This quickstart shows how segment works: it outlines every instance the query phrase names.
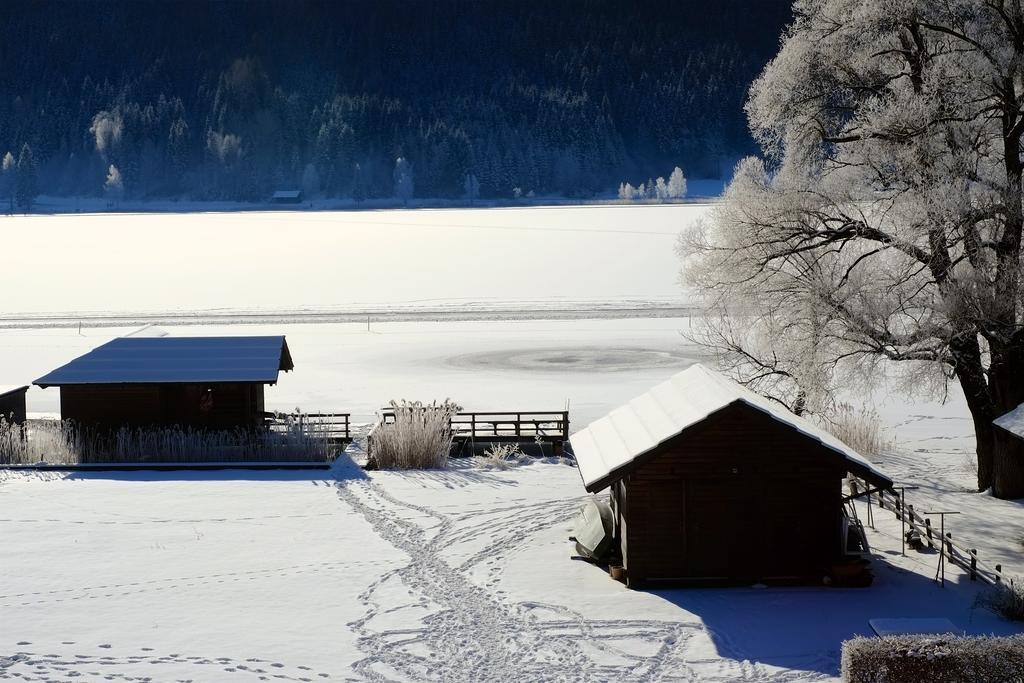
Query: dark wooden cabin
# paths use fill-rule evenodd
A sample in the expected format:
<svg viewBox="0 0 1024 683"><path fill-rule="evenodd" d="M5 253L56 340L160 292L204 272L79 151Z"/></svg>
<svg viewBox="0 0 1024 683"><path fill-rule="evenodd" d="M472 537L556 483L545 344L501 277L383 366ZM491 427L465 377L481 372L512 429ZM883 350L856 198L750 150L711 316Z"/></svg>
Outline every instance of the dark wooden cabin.
<svg viewBox="0 0 1024 683"><path fill-rule="evenodd" d="M279 371L290 371L293 365L284 336L214 337L131 336L114 339L33 382L39 387L60 387L61 418L86 427L109 430L125 427L160 427L177 426L196 429L256 429L264 425L264 387L277 382Z"/></svg>
<svg viewBox="0 0 1024 683"><path fill-rule="evenodd" d="M880 488L890 488L893 482L834 436L713 371L697 364L570 437L586 490L593 493L610 487L615 539L619 545L628 583L632 588L657 579L696 584L820 583L843 556L846 545L842 481L849 471Z"/></svg>
<svg viewBox="0 0 1024 683"><path fill-rule="evenodd" d="M26 393L29 387L26 385L18 386L0 386L0 418L11 424L24 424L26 420Z"/></svg>
<svg viewBox="0 0 1024 683"><path fill-rule="evenodd" d="M278 190L273 193L270 200L271 204L300 204L303 200L303 192L300 190Z"/></svg>

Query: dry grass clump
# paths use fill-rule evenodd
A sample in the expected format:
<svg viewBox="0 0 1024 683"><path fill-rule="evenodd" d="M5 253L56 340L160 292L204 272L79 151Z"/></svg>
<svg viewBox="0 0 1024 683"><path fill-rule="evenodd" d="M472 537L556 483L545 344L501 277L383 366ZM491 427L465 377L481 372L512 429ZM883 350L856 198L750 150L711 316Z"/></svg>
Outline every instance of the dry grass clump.
<svg viewBox="0 0 1024 683"><path fill-rule="evenodd" d="M920 683L924 681L939 683L1021 683L1024 679L1024 636L998 637L960 637L952 635L937 636L897 636L882 638L855 638L843 644L841 670L844 683Z"/></svg>
<svg viewBox="0 0 1024 683"><path fill-rule="evenodd" d="M52 464L78 464L81 450L78 431L71 424L52 419L42 420L30 420L24 425L14 424L0 417L0 464L7 465L34 464L45 462Z"/></svg>
<svg viewBox="0 0 1024 683"><path fill-rule="evenodd" d="M449 399L440 403L435 401L428 404L417 401L390 401L390 410L378 423L369 436L370 452L367 467L385 469L422 469L443 468L447 463L453 440L451 420L462 408Z"/></svg>
<svg viewBox="0 0 1024 683"><path fill-rule="evenodd" d="M511 443L513 444L493 444L487 449L479 460L480 464L500 469L504 469L519 464L530 456L523 452L519 444Z"/></svg>
<svg viewBox="0 0 1024 683"><path fill-rule="evenodd" d="M161 428L124 428L111 432L99 432L79 428L70 422L54 420L32 420L24 428L0 421L0 464L17 464L26 465L42 463L64 465L89 464L240 462L245 461L284 462L319 462L331 460L331 453L326 428L320 429L317 423L306 421L301 427L278 432L240 429L230 430L199 430L175 427Z"/></svg>
<svg viewBox="0 0 1024 683"><path fill-rule="evenodd" d="M875 411L864 406L856 408L849 404L843 403L838 405L834 413L825 419L825 428L855 451L867 457L878 456L892 448L892 441L884 432L880 418Z"/></svg>
<svg viewBox="0 0 1024 683"><path fill-rule="evenodd" d="M1008 582L998 583L979 595L978 600L979 604L1009 620L1018 621L1024 621L1024 582L1019 582L1011 578ZM1024 680L1024 673L1021 678Z"/></svg>

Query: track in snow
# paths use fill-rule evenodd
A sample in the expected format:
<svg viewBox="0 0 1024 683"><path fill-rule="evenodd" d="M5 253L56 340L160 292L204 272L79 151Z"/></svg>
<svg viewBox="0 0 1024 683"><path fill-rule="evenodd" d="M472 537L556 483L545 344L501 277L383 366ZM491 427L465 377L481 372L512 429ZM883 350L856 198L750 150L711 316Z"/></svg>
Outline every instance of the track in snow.
<svg viewBox="0 0 1024 683"><path fill-rule="evenodd" d="M451 515L396 499L371 480L339 480L338 497L367 520L379 536L410 557L407 565L385 572L359 596L367 612L347 625L359 634L359 648L367 655L353 666L358 675L372 681L684 681L759 681L779 683L828 679L823 675L802 671L771 672L758 663L748 661L721 633L713 635L719 647L731 648L734 661L688 659L687 646L691 638L708 636L705 627L697 621L682 622L636 619L592 620L565 606L535 602L512 602L470 579L472 569L482 570L487 586L495 586L506 556L531 539L533 533L572 518L579 503L578 499L545 501L529 505ZM454 544L486 538L490 541L455 567L442 557L442 552ZM654 653L639 655L629 642ZM401 612L401 626L394 626L394 614ZM404 595L402 604L392 604L396 595ZM709 670L721 669L721 676L709 675Z"/></svg>

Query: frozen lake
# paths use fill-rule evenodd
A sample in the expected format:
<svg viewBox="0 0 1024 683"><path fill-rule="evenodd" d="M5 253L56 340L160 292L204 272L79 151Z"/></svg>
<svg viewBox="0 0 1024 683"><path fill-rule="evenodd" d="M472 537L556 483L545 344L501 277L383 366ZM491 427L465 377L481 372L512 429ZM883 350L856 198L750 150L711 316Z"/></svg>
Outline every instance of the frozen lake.
<svg viewBox="0 0 1024 683"><path fill-rule="evenodd" d="M177 312L185 315L199 311L332 311L487 307L511 310L558 308L676 306L685 301L677 282L679 263L673 249L679 232L707 211L708 205L651 205L486 209L332 212L256 212L250 213L33 215L0 217L5 244L0 291L18 293L5 300L0 322L33 314L61 313L86 319L97 312Z"/></svg>

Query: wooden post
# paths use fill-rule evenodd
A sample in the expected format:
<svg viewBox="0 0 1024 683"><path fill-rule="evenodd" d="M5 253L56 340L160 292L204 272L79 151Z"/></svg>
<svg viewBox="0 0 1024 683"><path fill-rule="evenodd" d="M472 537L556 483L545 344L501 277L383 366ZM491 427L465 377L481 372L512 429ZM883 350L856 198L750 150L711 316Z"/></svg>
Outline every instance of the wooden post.
<svg viewBox="0 0 1024 683"><path fill-rule="evenodd" d="M977 550L974 548L970 548L970 581L976 581L977 577Z"/></svg>
<svg viewBox="0 0 1024 683"><path fill-rule="evenodd" d="M996 564L995 567L995 574L996 572L995 579L994 579L997 583L1001 581L1001 577L1002 569L1001 564Z"/></svg>
<svg viewBox="0 0 1024 683"><path fill-rule="evenodd" d="M954 549L952 543L951 532L946 532L945 535L946 542L945 543L945 550L948 556L953 560L954 554Z"/></svg>
<svg viewBox="0 0 1024 683"><path fill-rule="evenodd" d="M934 548L934 544L932 540L932 529L931 525L930 518L925 518L925 528L929 546L930 547Z"/></svg>

